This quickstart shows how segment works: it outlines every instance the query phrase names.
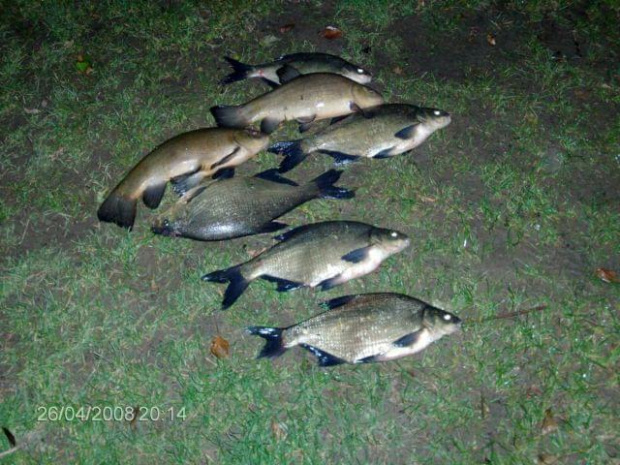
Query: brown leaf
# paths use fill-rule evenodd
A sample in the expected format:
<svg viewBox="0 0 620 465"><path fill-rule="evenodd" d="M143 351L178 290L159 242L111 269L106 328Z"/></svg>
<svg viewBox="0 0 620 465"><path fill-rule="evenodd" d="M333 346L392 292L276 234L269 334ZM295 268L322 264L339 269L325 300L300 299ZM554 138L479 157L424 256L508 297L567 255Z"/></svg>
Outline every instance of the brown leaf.
<svg viewBox="0 0 620 465"><path fill-rule="evenodd" d="M332 26L328 26L321 32L321 36L329 40L333 40L342 37L343 33L340 29Z"/></svg>
<svg viewBox="0 0 620 465"><path fill-rule="evenodd" d="M282 33L286 33L292 30L295 26L295 24L294 23L290 23L284 25L279 28L279 32Z"/></svg>
<svg viewBox="0 0 620 465"><path fill-rule="evenodd" d="M219 359L226 358L229 356L229 347L230 345L228 341L220 336L221 335L216 335L211 343L210 350L211 354L212 354Z"/></svg>
<svg viewBox="0 0 620 465"><path fill-rule="evenodd" d="M496 45L496 38L494 34L492 33L487 33L486 38L487 41L489 45L494 46Z"/></svg>
<svg viewBox="0 0 620 465"><path fill-rule="evenodd" d="M558 424L554 416L551 408L546 409L544 418L541 425L541 431L543 435L546 435L554 432L558 430Z"/></svg>
<svg viewBox="0 0 620 465"><path fill-rule="evenodd" d="M557 456L545 453L540 453L542 454L539 454L537 463L540 465L550 465L558 463L559 457Z"/></svg>
<svg viewBox="0 0 620 465"><path fill-rule="evenodd" d="M595 273L596 273L596 276L605 282L610 283L616 283L620 282L616 273L612 270L611 270L604 268L598 268Z"/></svg>

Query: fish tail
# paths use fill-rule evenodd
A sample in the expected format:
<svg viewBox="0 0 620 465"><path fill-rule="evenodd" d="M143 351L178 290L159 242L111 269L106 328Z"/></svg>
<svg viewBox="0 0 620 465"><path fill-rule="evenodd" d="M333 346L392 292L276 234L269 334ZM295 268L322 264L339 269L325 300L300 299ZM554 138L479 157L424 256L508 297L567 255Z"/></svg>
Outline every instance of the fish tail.
<svg viewBox="0 0 620 465"><path fill-rule="evenodd" d="M109 194L109 195L100 206L97 212L98 219L101 221L114 223L120 226L131 230L135 221L137 206L137 200L120 194L116 189Z"/></svg>
<svg viewBox="0 0 620 465"><path fill-rule="evenodd" d="M305 159L309 155L302 150L302 139L298 140L277 142L268 148L268 152L284 155L284 160L280 163L279 172L283 173L291 170Z"/></svg>
<svg viewBox="0 0 620 465"><path fill-rule="evenodd" d="M311 181L317 187L319 192L318 195L320 198L339 199L347 199L355 197L355 193L351 190L334 186L333 184L337 182L342 174L342 170L333 170L333 169L324 173Z"/></svg>
<svg viewBox="0 0 620 465"><path fill-rule="evenodd" d="M224 298L222 304L222 310L226 309L233 305L235 302L247 288L250 282L241 274L241 265L222 270L218 270L205 275L202 278L203 281L222 283L229 283L224 295Z"/></svg>
<svg viewBox="0 0 620 465"><path fill-rule="evenodd" d="M244 128L249 125L249 121L245 117L242 112L242 106L214 106L210 110L215 119L217 124L219 127L238 128Z"/></svg>
<svg viewBox="0 0 620 465"><path fill-rule="evenodd" d="M247 332L252 335L260 336L266 340L265 345L257 357L258 358L275 358L283 354L288 349L284 346L283 339L283 334L284 328L279 328L255 326L251 326L247 328Z"/></svg>
<svg viewBox="0 0 620 465"><path fill-rule="evenodd" d="M241 62L229 57L225 56L224 59L230 64L233 69L233 73L230 74L220 81L221 84L228 84L242 80L247 79L254 70L255 68L252 66Z"/></svg>

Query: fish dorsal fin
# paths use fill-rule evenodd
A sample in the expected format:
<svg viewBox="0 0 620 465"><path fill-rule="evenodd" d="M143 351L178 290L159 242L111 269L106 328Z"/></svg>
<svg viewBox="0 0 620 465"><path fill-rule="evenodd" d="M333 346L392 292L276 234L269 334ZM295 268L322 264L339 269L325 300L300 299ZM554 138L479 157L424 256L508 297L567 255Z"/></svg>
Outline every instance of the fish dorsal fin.
<svg viewBox="0 0 620 465"><path fill-rule="evenodd" d="M396 340L392 344L397 347L409 347L414 345L418 341L422 334L421 330L406 335Z"/></svg>
<svg viewBox="0 0 620 465"><path fill-rule="evenodd" d="M274 239L280 242L285 241L298 234L303 232L307 230L312 225L303 225L288 231L280 235L274 237Z"/></svg>
<svg viewBox="0 0 620 465"><path fill-rule="evenodd" d="M349 106L352 112L361 114L364 118L370 119L370 118L374 117L374 112L369 109L363 109L356 104L355 102L351 102Z"/></svg>
<svg viewBox="0 0 620 465"><path fill-rule="evenodd" d="M346 363L346 361L333 355L319 349L313 346L306 344L301 344L302 347L309 351L316 356L319 366L325 367L337 365L341 364Z"/></svg>
<svg viewBox="0 0 620 465"><path fill-rule="evenodd" d="M332 299L321 303L320 306L325 309L332 309L340 307L352 301L358 297L354 295L349 295L347 296L343 296Z"/></svg>
<svg viewBox="0 0 620 465"><path fill-rule="evenodd" d="M277 70L276 74L278 75L281 84L284 84L302 75L298 70L291 66L287 64Z"/></svg>
<svg viewBox="0 0 620 465"><path fill-rule="evenodd" d="M393 135L398 138L405 140L413 138L415 134L415 130L416 126L420 123L415 123L402 129Z"/></svg>
<svg viewBox="0 0 620 465"><path fill-rule="evenodd" d="M273 168L257 174L254 177L273 182L281 184L284 184L296 187L300 185L280 175L277 168Z"/></svg>

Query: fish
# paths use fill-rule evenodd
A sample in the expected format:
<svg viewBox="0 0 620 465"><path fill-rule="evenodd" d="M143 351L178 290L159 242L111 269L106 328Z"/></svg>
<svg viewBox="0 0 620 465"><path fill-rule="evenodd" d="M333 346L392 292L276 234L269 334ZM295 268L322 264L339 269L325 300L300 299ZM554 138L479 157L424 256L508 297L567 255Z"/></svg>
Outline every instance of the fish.
<svg viewBox="0 0 620 465"><path fill-rule="evenodd" d="M224 294L222 309L229 308L240 296L254 279L260 278L277 283L277 292L284 292L303 287L319 287L323 290L327 290L355 278L363 276L375 270L388 257L401 251L409 245L410 241L406 235L396 230L386 229L355 221L327 221L301 226L276 237L279 242L267 250L246 262L227 269L214 271L201 277L205 281L229 284Z"/></svg>
<svg viewBox="0 0 620 465"><path fill-rule="evenodd" d="M355 192L334 186L343 171L331 170L300 186L296 183L280 176L275 168L250 177L237 177L230 179L220 179L206 186L201 185L186 194L167 212L158 218L152 229L156 233L168 236L183 237L206 241L220 240L276 231L288 226L284 223L272 221L305 202L317 198L344 199L353 198Z"/></svg>
<svg viewBox="0 0 620 465"><path fill-rule="evenodd" d="M252 129L203 128L178 135L166 141L144 157L122 180L109 194L99 208L97 214L100 221L113 223L131 230L135 221L138 200L141 198L147 207L154 209L158 207L164 194L168 181L172 182L174 190L179 194L183 194L198 184L207 176L232 175L234 168L251 158L269 145L269 136Z"/></svg>
<svg viewBox="0 0 620 465"><path fill-rule="evenodd" d="M285 157L280 166L280 172L287 172L304 160L309 154L317 152L332 156L338 165L343 165L357 160L361 157L379 159L392 157L409 151L419 146L434 132L449 125L452 117L448 112L433 108L426 108L405 104L384 104L362 114L355 114L337 123L327 127L304 139L278 142L269 147L268 152L281 154Z"/></svg>
<svg viewBox="0 0 620 465"><path fill-rule="evenodd" d="M260 79L274 88L286 82L300 74L323 73L339 74L360 84L367 84L371 82L372 76L370 72L337 56L324 53L296 53L287 55L282 55L272 62L253 65L246 64L229 57L223 57L233 67L233 72L222 80L220 84L228 84L247 79Z"/></svg>
<svg viewBox="0 0 620 465"><path fill-rule="evenodd" d="M219 127L243 128L259 122L262 133L271 134L282 122L294 120L300 124L300 131L305 132L313 122L324 119L340 117L355 112L360 112L383 103L383 97L375 90L339 75L326 73L315 73L296 77L279 87L239 106L215 106L210 109Z"/></svg>
<svg viewBox="0 0 620 465"><path fill-rule="evenodd" d="M342 296L323 303L323 307L328 310L298 324L283 328L273 327L251 326L246 329L249 334L259 336L267 341L257 358L276 358L292 347L300 346L312 353L321 367L332 366L345 363L354 364L395 360L421 351L437 340L458 330L462 320L455 315L407 295L391 293L371 293L356 295Z"/></svg>

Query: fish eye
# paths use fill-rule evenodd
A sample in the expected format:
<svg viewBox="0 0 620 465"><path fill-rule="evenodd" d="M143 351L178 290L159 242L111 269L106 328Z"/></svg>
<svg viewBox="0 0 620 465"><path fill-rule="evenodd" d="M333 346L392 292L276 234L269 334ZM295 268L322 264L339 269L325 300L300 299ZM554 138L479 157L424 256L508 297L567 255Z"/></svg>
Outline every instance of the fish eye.
<svg viewBox="0 0 620 465"><path fill-rule="evenodd" d="M398 237L398 233L394 231L393 230L390 234L391 237L394 238Z"/></svg>
<svg viewBox="0 0 620 465"><path fill-rule="evenodd" d="M434 110L434 112L433 112L435 116L439 116L441 115L441 111L439 110Z"/></svg>
<svg viewBox="0 0 620 465"><path fill-rule="evenodd" d="M450 321L452 319L452 315L451 315L447 313L443 315L443 319L447 321Z"/></svg>
<svg viewBox="0 0 620 465"><path fill-rule="evenodd" d="M357 71L358 74L362 74L364 73L364 69L360 68L358 68Z"/></svg>

